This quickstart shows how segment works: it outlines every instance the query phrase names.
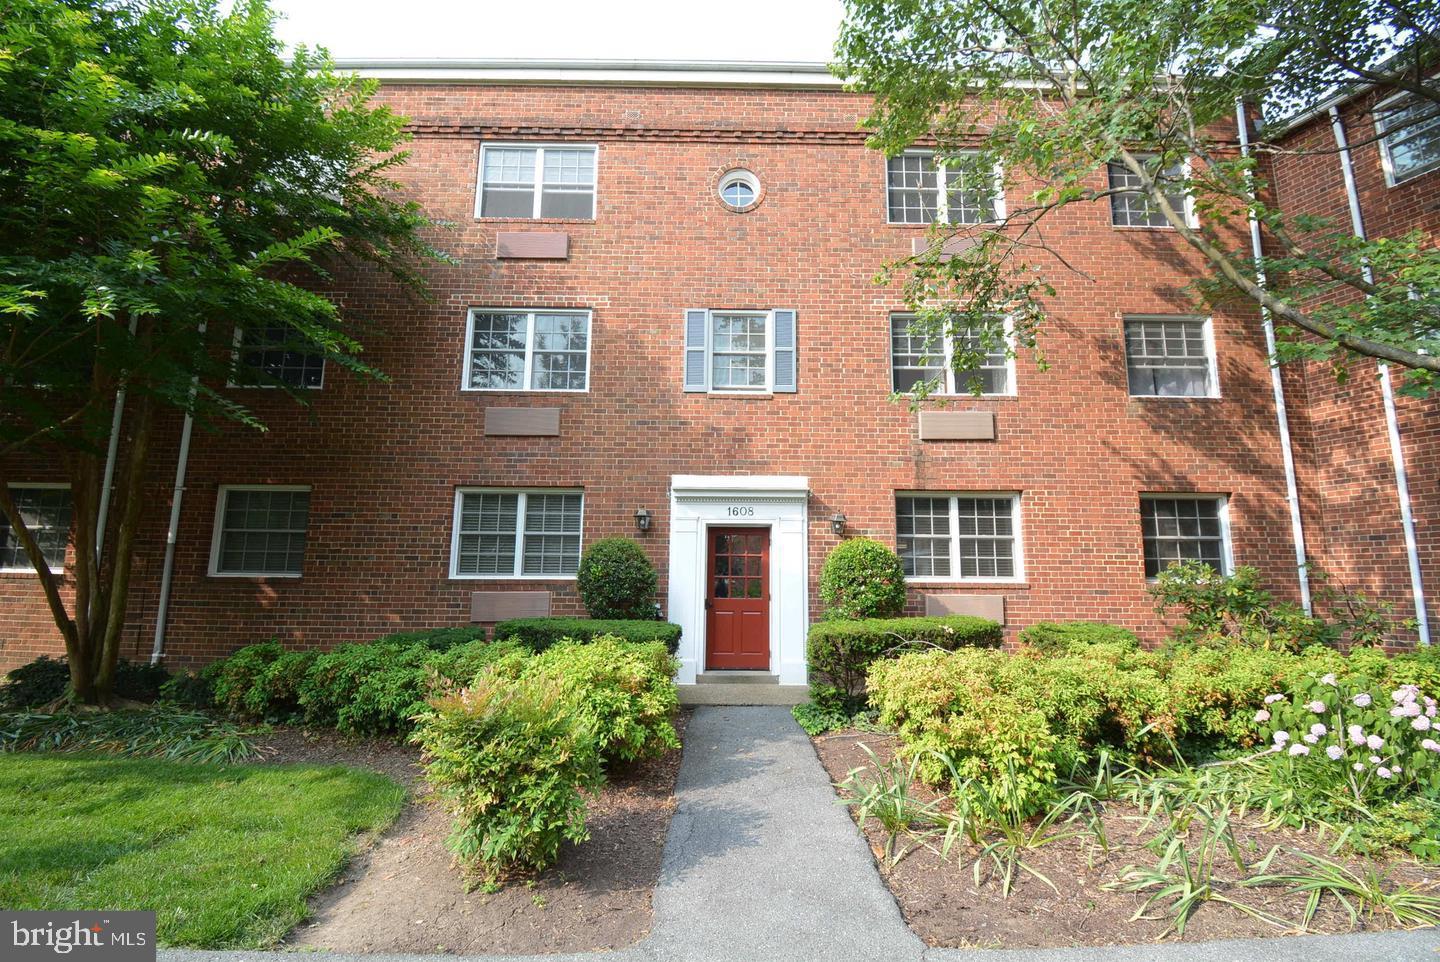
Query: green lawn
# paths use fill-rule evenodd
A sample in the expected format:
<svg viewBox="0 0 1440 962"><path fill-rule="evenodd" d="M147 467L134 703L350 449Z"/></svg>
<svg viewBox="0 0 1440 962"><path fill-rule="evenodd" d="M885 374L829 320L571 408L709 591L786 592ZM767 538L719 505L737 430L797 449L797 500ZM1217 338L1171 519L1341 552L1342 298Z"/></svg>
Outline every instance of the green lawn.
<svg viewBox="0 0 1440 962"><path fill-rule="evenodd" d="M221 948L265 946L278 940L304 915L307 897L334 877L353 850L357 832L384 828L397 816L406 794L401 786L380 775L338 767L253 765L226 767L144 759L14 754L0 756L0 904L9 909L155 909L160 944Z"/></svg>

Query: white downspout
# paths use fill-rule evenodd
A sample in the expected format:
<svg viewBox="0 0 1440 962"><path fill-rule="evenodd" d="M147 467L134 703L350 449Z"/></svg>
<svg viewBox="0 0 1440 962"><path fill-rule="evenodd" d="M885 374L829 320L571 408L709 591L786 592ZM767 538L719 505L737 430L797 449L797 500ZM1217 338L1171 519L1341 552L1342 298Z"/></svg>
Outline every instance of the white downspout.
<svg viewBox="0 0 1440 962"><path fill-rule="evenodd" d="M98 567L103 560L103 553L114 474L118 457L118 448L127 391L123 385L117 390L110 434L97 514L96 549L96 563ZM137 330L138 318L132 318L129 328L130 337L134 337Z"/></svg>
<svg viewBox="0 0 1440 962"><path fill-rule="evenodd" d="M1409 487L1389 365L1381 360L1378 364L1389 441L1395 473L1402 525L1407 552L1419 639L1422 644L1429 645L1431 641ZM1352 160L1343 124L1337 107L1331 106L1328 111L1339 155L1354 236L1361 240L1366 238L1354 176ZM1366 282L1373 282L1373 274L1367 263L1361 268Z"/></svg>
<svg viewBox="0 0 1440 962"><path fill-rule="evenodd" d="M160 591L157 607L156 620L150 664L158 664L163 659L169 602L173 580L174 561L188 462L194 420L192 412L188 409L182 427L162 571ZM189 396L189 407L193 408L199 381L197 374L192 380ZM203 337L206 331L206 322L202 320L197 331Z"/></svg>
<svg viewBox="0 0 1440 962"><path fill-rule="evenodd" d="M1261 317L1269 363L1286 486L1286 496L1289 509L1298 581L1303 610L1310 615L1313 608L1302 516L1282 375L1276 356L1276 342L1272 317L1267 308L1261 306ZM1252 208L1248 213L1252 252L1258 285L1264 290L1267 283L1263 262L1263 250L1259 222ZM1243 101L1237 100L1236 118L1241 157L1250 157L1250 145L1248 119ZM1254 199L1253 172L1246 169L1245 178L1250 195Z"/></svg>

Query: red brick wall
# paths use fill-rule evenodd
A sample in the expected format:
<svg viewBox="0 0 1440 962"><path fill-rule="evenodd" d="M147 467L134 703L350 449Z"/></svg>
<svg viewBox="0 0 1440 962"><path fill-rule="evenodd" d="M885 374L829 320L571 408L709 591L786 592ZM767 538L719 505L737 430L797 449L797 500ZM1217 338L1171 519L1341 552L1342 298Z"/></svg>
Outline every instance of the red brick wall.
<svg viewBox="0 0 1440 962"><path fill-rule="evenodd" d="M1296 438L1300 475L1307 493L1306 532L1313 560L1346 584L1393 603L1399 617L1413 617L1415 612L1390 446L1376 364L1361 361L1350 366L1348 382L1339 383L1328 365L1294 368L1287 378L1293 392L1301 390L1306 404L1296 406L1303 424ZM1392 187L1386 184L1371 108L1382 96L1369 93L1344 106L1341 113L1352 154L1355 181L1365 229L1372 239L1423 230L1433 243L1440 230L1440 171L1431 171ZM1434 631L1440 591L1440 397L1422 401L1400 397L1396 401L1404 457L1409 478L1424 587ZM1290 215L1309 214L1331 218L1336 230L1350 230L1350 215L1339 156L1328 115L1299 127L1286 138L1284 146L1295 152L1276 155L1271 173L1278 205ZM1397 389L1404 380L1399 371L1392 371Z"/></svg>
<svg viewBox="0 0 1440 962"><path fill-rule="evenodd" d="M1159 634L1143 574L1138 498L1142 491L1196 491L1230 495L1235 562L1259 566L1283 596L1295 593L1280 457L1262 338L1254 312L1233 309L1214 315L1222 398L1131 399L1126 386L1121 315L1189 311L1183 289L1199 264L1169 232L1114 229L1104 204L1064 211L1050 228L1052 241L1090 280L1047 265L1059 291L1042 349L1051 367L1042 373L1026 351L1017 364L1018 397L957 402L997 413L996 441L920 443L907 405L890 401L889 312L903 307L899 290L871 283L882 263L907 254L919 228L885 225L884 161L855 132L864 99L840 92L394 85L384 95L420 125L404 179L433 216L456 224L438 239L461 263L431 271L435 301L418 304L371 275L347 280L347 306L379 329L367 339L367 359L391 375L389 384L360 380L332 368L308 411L265 391L238 392L270 425L265 435L234 427L196 433L180 534L168 637L171 663L192 664L274 635L296 645L327 645L402 628L465 623L471 590L526 586L447 579L454 489L459 485L576 486L586 491L584 538L634 534L633 511L643 505L656 515L641 539L663 577L667 564L668 482L672 474L803 474L811 478L811 587L834 538L827 518L843 511L851 530L893 543L895 490L1022 491L1025 584L941 589L1005 594L1012 630L1047 617L1104 619ZM480 136L600 143L597 218L567 225L572 252L565 262L496 262L495 231L533 225L473 218ZM584 395L462 393L459 389L468 306L583 307L593 309L591 389ZM682 313L686 307L798 309L799 392L760 399L682 394ZM305 483L313 487L305 576L297 580L215 579L206 575L218 484ZM149 652L174 441L156 451L156 494L140 556L126 652ZM560 438L485 438L482 411L489 404L560 406ZM46 633L33 627L36 593L12 579L0 628L6 638L0 664L24 660ZM764 202L749 214L728 213L714 196L717 172L738 162L755 171L765 188ZM534 582L555 592L557 613L578 611L572 582Z"/></svg>

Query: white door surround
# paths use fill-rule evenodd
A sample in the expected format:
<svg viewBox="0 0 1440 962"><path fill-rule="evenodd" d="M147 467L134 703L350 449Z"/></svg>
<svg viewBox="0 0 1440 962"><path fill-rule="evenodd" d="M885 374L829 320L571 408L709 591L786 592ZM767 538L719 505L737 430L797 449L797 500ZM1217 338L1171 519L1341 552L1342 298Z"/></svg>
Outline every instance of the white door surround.
<svg viewBox="0 0 1440 962"><path fill-rule="evenodd" d="M707 539L708 527L765 527L770 529L770 669L781 685L807 685L805 648L808 625L808 477L798 476L722 476L674 475L671 480L668 617L682 627L677 684L692 685L705 666Z"/></svg>

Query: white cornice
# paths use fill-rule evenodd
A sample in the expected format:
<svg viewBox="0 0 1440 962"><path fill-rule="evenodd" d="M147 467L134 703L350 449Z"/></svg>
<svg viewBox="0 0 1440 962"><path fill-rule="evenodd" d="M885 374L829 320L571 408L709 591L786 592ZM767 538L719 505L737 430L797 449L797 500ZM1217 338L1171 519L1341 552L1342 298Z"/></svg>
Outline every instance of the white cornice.
<svg viewBox="0 0 1440 962"><path fill-rule="evenodd" d="M552 60L368 59L337 59L334 66L342 71L391 82L426 83L727 87L751 87L833 89L842 87L844 82L832 75L826 65L817 63L614 60Z"/></svg>

